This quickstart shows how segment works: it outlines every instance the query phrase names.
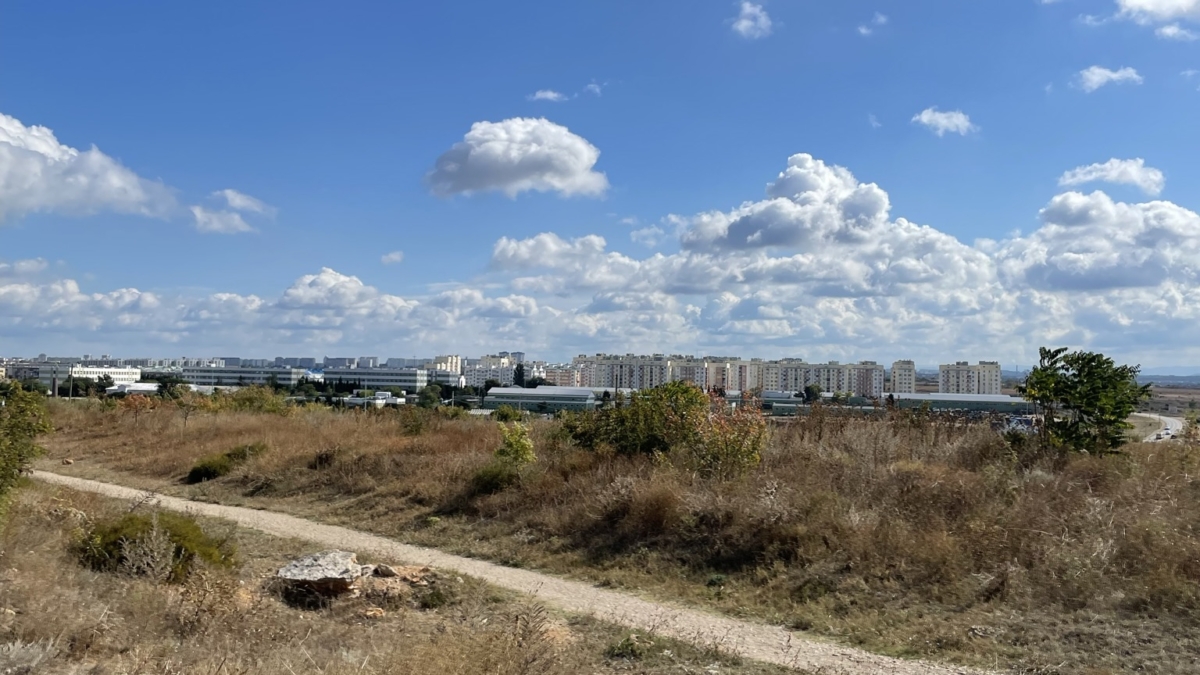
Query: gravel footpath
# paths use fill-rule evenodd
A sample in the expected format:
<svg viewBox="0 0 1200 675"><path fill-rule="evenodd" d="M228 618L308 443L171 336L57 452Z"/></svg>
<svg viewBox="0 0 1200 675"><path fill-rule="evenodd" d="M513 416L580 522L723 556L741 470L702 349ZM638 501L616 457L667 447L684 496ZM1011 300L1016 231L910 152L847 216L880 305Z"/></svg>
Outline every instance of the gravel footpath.
<svg viewBox="0 0 1200 675"><path fill-rule="evenodd" d="M384 559L468 575L503 588L534 597L537 601L566 613L591 615L601 620L703 646L716 645L723 651L754 660L830 675L981 675L987 671L882 656L817 640L778 627L739 620L664 603L653 602L625 593L602 589L589 584L444 553L439 550L403 544L396 541L342 527L326 525L276 512L198 502L157 494L153 498L161 508L222 519L275 536L306 540L323 547L354 551L368 559ZM116 485L34 470L33 478L49 483L126 500L144 499L147 492Z"/></svg>

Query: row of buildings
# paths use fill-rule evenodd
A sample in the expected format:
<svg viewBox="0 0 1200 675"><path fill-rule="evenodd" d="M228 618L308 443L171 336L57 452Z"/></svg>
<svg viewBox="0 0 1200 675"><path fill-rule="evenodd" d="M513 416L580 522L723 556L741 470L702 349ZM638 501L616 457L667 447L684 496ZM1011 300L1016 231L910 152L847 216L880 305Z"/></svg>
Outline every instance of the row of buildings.
<svg viewBox="0 0 1200 675"><path fill-rule="evenodd" d="M325 357L319 365L315 359L280 357L272 361L231 357L204 359L113 359L109 357L55 358L42 355L33 360L1 364L13 379L36 378L52 389L72 377L96 379L107 374L116 384L130 384L150 375L174 375L201 386L231 386L274 383L290 387L305 381L356 383L366 389L400 388L413 393L431 383L459 386L484 387L490 380L506 387L516 384L519 370L526 382L537 379L553 386L592 389L647 389L672 381L689 381L707 390L800 392L815 384L820 390L878 399L889 393L916 393L918 378L914 361L895 361L889 371L875 361L812 363L799 359L763 360L734 357L669 355L580 355L565 365L526 360L524 352L503 352L474 359L448 354L427 359L379 359L375 357ZM998 362L983 361L976 364L961 362L939 366L938 392L947 394L1000 395L1002 386L1001 368Z"/></svg>
<svg viewBox="0 0 1200 675"><path fill-rule="evenodd" d="M809 363L801 359L766 360L731 357L700 357L676 355L610 355L578 356L569 364L539 366L538 372L548 383L565 387L645 389L672 381L690 381L705 389L784 391L799 392L814 384L826 392L837 392L877 399L887 393L915 393L917 389L917 370L913 360L901 360L893 363L889 375L882 364L872 361L844 364L836 361L827 363ZM1002 389L1001 367L998 362L983 361L973 365L965 362L939 366L938 392L948 394L999 395Z"/></svg>

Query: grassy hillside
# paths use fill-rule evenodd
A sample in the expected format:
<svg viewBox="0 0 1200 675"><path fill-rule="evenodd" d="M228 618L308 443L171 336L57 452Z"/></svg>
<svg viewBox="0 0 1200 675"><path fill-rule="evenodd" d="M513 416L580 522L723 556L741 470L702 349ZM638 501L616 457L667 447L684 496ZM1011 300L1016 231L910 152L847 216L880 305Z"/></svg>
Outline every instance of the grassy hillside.
<svg viewBox="0 0 1200 675"><path fill-rule="evenodd" d="M558 422L538 422L532 431L537 459L510 484L482 491L477 478L502 442L496 424L485 420L451 420L423 412L339 413L319 408L286 415L230 412L193 418L185 430L178 415L164 408L134 419L98 405L76 406L56 409L57 434L48 441L54 469L159 487L178 494L285 510L514 565L534 567L764 619L889 653L1063 673L1196 672L1200 642L1200 451L1180 444L1127 446L1124 456L1059 458L1023 444L1012 445L986 427L909 415L872 420L823 414L773 429L758 467L729 479L705 478L677 455L622 455L605 446L588 451L576 445ZM267 447L214 480L187 487L182 482L196 462L256 442Z"/></svg>

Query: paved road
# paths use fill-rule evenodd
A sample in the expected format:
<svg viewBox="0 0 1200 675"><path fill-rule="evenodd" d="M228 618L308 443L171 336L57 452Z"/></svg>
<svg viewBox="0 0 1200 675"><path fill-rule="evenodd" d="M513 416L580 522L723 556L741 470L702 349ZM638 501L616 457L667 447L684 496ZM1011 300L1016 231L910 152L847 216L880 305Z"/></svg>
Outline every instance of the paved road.
<svg viewBox="0 0 1200 675"><path fill-rule="evenodd" d="M1149 434L1144 440L1147 442L1158 442L1169 439L1178 435L1182 432L1185 424L1185 420L1179 418L1171 417L1148 413L1139 413L1140 416L1153 418L1158 420L1162 426L1159 432ZM1161 433L1162 438L1155 438Z"/></svg>
<svg viewBox="0 0 1200 675"><path fill-rule="evenodd" d="M467 575L529 596L546 605L572 614L589 614L601 620L705 646L716 645L725 651L755 660L830 675L985 675L982 670L891 658L817 640L779 627L739 620L659 602L542 573L506 567L484 561L447 554L438 550L402 544L386 538L269 511L213 504L160 495L154 496L160 508L228 520L275 536L306 540L325 548L336 548L358 552L366 559L381 559L432 567ZM35 470L32 477L53 484L127 500L143 499L148 493L126 487Z"/></svg>

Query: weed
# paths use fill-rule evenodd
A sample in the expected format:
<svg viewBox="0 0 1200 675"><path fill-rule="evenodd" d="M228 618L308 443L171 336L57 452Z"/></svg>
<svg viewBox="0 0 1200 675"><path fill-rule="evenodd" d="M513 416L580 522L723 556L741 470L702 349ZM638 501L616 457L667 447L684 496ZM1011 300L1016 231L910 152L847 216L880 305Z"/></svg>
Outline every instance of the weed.
<svg viewBox="0 0 1200 675"><path fill-rule="evenodd" d="M185 478L186 484L194 484L218 478L228 474L237 466L258 455L262 454L267 450L267 446L261 442L239 446L222 454L210 456L202 459L193 466Z"/></svg>
<svg viewBox="0 0 1200 675"><path fill-rule="evenodd" d="M235 563L235 552L232 543L209 536L192 517L170 512L149 513L128 513L119 518L92 523L74 544L75 554L82 564L98 571L120 571L142 576L147 576L156 581L183 582L200 562L217 567L232 567Z"/></svg>

